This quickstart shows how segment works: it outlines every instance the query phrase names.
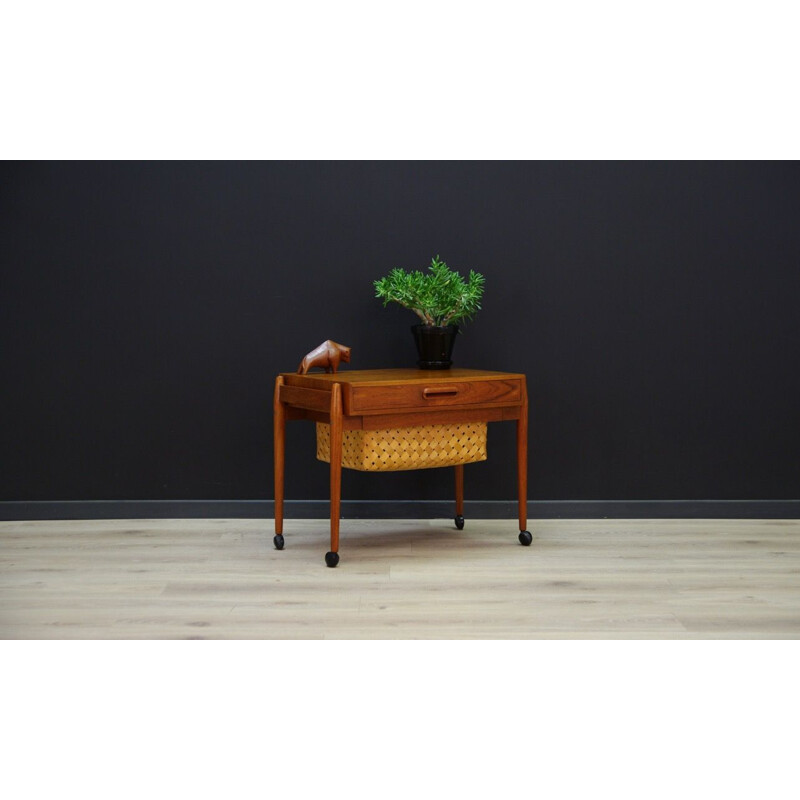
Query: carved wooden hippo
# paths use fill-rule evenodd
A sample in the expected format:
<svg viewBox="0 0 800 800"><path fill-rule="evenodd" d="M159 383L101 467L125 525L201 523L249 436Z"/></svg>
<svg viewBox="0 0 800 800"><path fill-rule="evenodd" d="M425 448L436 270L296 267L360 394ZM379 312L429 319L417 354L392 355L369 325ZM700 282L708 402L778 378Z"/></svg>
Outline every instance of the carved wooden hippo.
<svg viewBox="0 0 800 800"><path fill-rule="evenodd" d="M308 353L302 360L297 371L298 374L305 374L313 367L323 367L326 373L331 372L336 373L338 367L340 362L350 363L351 348L337 343L331 340L327 340Z"/></svg>

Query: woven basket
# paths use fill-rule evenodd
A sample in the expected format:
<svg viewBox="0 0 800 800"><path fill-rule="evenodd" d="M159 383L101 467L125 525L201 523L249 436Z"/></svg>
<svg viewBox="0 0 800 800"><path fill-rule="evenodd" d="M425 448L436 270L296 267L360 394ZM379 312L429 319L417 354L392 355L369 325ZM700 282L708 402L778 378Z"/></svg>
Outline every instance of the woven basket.
<svg viewBox="0 0 800 800"><path fill-rule="evenodd" d="M451 466L481 461L487 459L487 423L462 423L378 430L357 430L343 431L342 452L342 466L361 471L397 471ZM330 463L330 426L326 423L316 423L317 445L317 459Z"/></svg>

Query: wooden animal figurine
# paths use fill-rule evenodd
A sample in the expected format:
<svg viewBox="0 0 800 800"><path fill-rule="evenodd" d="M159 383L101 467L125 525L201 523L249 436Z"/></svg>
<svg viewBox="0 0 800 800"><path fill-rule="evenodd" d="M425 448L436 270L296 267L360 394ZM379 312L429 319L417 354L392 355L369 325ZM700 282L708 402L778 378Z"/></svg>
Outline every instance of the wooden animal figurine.
<svg viewBox="0 0 800 800"><path fill-rule="evenodd" d="M351 348L337 343L331 340L327 340L306 355L302 360L297 371L298 374L305 374L313 367L322 367L326 373L331 371L335 374L340 362L350 363Z"/></svg>

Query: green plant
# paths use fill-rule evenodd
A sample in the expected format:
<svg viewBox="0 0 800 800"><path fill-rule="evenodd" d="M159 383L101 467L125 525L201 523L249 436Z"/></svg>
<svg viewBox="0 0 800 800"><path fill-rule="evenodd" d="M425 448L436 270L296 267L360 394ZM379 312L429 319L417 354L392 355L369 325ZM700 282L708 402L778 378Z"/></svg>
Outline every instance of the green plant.
<svg viewBox="0 0 800 800"><path fill-rule="evenodd" d="M464 280L458 272L450 269L437 255L432 261L427 274L419 270L411 272L398 268L392 269L388 276L374 282L377 297L384 301L384 307L392 301L415 312L425 325L444 326L471 319L480 308L485 279L480 273L470 270L468 280Z"/></svg>

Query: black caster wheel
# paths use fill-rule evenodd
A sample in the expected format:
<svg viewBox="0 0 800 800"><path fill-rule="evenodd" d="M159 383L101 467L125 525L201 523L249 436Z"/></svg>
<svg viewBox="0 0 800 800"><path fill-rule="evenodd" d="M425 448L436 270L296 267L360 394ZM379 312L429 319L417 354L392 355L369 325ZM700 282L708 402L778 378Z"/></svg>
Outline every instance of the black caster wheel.
<svg viewBox="0 0 800 800"><path fill-rule="evenodd" d="M284 538L282 534L278 534L273 538L274 545L277 550L282 550L284 547Z"/></svg>
<svg viewBox="0 0 800 800"><path fill-rule="evenodd" d="M460 515L455 515L454 522L457 529L462 530L464 527L465 522L464 517Z"/></svg>
<svg viewBox="0 0 800 800"><path fill-rule="evenodd" d="M337 566L339 562L339 557L338 553L332 552L330 551L325 554L325 559L327 566L332 568Z"/></svg>
<svg viewBox="0 0 800 800"><path fill-rule="evenodd" d="M530 532L526 531L522 531L519 535L519 540L522 545L527 546L531 544L532 540L532 536Z"/></svg>

